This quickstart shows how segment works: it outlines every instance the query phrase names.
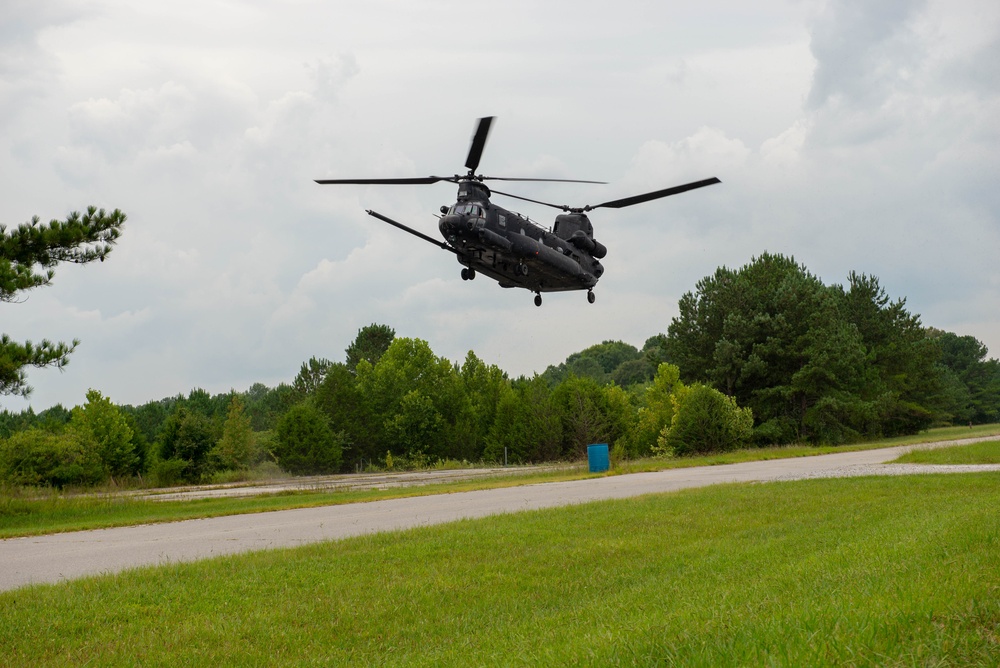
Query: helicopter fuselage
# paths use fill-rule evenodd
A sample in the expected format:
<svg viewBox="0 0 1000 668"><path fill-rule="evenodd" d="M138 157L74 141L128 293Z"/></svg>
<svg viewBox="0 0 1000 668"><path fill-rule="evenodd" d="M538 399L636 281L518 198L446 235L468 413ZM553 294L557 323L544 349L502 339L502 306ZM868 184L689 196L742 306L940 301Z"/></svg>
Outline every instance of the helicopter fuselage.
<svg viewBox="0 0 1000 668"><path fill-rule="evenodd" d="M462 278L471 279L479 272L497 281L501 287L520 287L537 293L576 290L592 290L605 270L598 259L606 254L606 247L593 239L593 227L584 213L558 215L551 231L521 215L489 202L489 189L477 182L462 182L459 187L457 202L450 207L443 207L438 228L460 263L470 271L463 270Z"/></svg>

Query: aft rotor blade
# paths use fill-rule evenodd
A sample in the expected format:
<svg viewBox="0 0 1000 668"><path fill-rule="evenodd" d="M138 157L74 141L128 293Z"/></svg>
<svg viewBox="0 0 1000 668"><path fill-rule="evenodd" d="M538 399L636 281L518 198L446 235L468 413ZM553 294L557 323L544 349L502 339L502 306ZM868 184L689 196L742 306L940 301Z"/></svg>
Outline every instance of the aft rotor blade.
<svg viewBox="0 0 1000 668"><path fill-rule="evenodd" d="M567 211L571 208L566 205L558 205L513 194L490 188L492 193L500 195L551 207L562 210Z"/></svg>
<svg viewBox="0 0 1000 668"><path fill-rule="evenodd" d="M596 205L589 205L583 208L586 211L601 208L622 208L676 194L722 182L717 178L713 177L708 179L643 194L611 201Z"/></svg>
<svg viewBox="0 0 1000 668"><path fill-rule="evenodd" d="M410 227L389 218L379 213L372 210L366 210L367 214L395 227L411 234L438 247L458 255L458 251L446 244L424 234Z"/></svg>
<svg viewBox="0 0 1000 668"><path fill-rule="evenodd" d="M477 169L487 140L491 125L495 117L480 117L477 128L474 134L465 166L473 173Z"/></svg>
<svg viewBox="0 0 1000 668"><path fill-rule="evenodd" d="M318 179L314 181L319 184L360 184L364 185L385 184L408 184L415 185L436 183L445 180L450 180L454 177L448 177L431 176L427 177L397 178L365 179Z"/></svg>

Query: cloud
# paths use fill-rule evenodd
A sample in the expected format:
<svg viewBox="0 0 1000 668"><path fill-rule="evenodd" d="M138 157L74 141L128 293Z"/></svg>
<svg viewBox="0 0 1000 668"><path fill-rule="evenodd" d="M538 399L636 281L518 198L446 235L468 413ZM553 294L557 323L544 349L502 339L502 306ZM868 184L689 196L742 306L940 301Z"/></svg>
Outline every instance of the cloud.
<svg viewBox="0 0 1000 668"><path fill-rule="evenodd" d="M739 266L765 250L793 255L828 282L843 281L851 269L875 274L929 324L978 336L1000 351L1000 330L991 314L1000 308L1000 279L996 265L998 196L1000 4L977 0L863 4L829 1L740 3L718 0L683 7L629 0L617 5L513 2L478 30L448 3L376 2L349 8L313 3L170 3L147 7L111 0L97 10L66 4L17 2L0 35L0 144L11 159L0 163L8 194L0 204L5 222L61 216L90 202L127 211L126 233L107 264L59 269L54 285L11 309L3 329L16 338L84 339L65 375L32 371L36 406L81 402L87 386L96 386L117 401L140 402L202 386L214 392L291 379L302 361L315 354L337 360L361 327L376 321L429 341L437 354L459 360L468 349L514 373L531 373L607 337L637 344L666 329L680 295L720 265ZM318 186L312 178L450 174L461 170L476 117L499 115L480 170L493 175L608 180L608 185L507 183L500 189L555 203L593 204L715 175L723 184L621 210L597 210L590 217L609 252L594 306L579 293L549 294L539 309L526 291L501 289L486 277L462 282L454 257L365 215L372 208L435 237L437 207L455 201L452 183L424 187ZM495 201L550 225L554 210L499 198ZM26 405L4 396L1 406Z"/></svg>

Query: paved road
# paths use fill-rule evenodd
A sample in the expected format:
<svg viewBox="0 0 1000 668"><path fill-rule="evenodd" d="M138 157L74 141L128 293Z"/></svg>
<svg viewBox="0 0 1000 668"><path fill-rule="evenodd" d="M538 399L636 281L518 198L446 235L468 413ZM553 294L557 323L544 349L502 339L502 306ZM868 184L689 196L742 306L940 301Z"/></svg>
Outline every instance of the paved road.
<svg viewBox="0 0 1000 668"><path fill-rule="evenodd" d="M905 465L883 465L914 446L901 447L817 456L604 477L583 480L315 508L302 509L2 540L0 546L0 592L35 583L54 583L89 575L115 572L136 567L193 560L260 549L295 546L320 541L506 513L642 495L731 482L763 482L798 478L885 473L890 471L991 469L1000 471L1000 467L899 467Z"/></svg>

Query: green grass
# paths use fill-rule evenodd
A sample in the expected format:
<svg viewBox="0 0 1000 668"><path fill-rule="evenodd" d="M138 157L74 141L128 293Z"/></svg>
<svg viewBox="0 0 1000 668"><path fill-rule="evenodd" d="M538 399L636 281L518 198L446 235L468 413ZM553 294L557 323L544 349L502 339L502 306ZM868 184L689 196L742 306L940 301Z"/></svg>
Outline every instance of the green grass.
<svg viewBox="0 0 1000 668"><path fill-rule="evenodd" d="M951 447L930 449L918 449L906 454L895 460L895 463L942 464L1000 464L1000 440Z"/></svg>
<svg viewBox="0 0 1000 668"><path fill-rule="evenodd" d="M134 499L114 492L96 495L69 495L50 491L0 489L0 539L14 537L238 514L454 492L585 478L590 476L584 465L560 470L507 475L465 482L446 483L413 488L348 492L313 491L286 493L259 497L166 502ZM974 427L955 427L929 430L917 435L871 443L842 446L793 446L747 449L729 453L670 459L647 459L622 463L607 475L699 466L716 465L814 455L989 435L1000 434L1000 424Z"/></svg>
<svg viewBox="0 0 1000 668"><path fill-rule="evenodd" d="M996 666L1000 650L1000 473L823 480L724 486L511 515L282 550L155 568L0 594L0 665L74 665L323 665L382 666L554 665L813 666L831 665Z"/></svg>

